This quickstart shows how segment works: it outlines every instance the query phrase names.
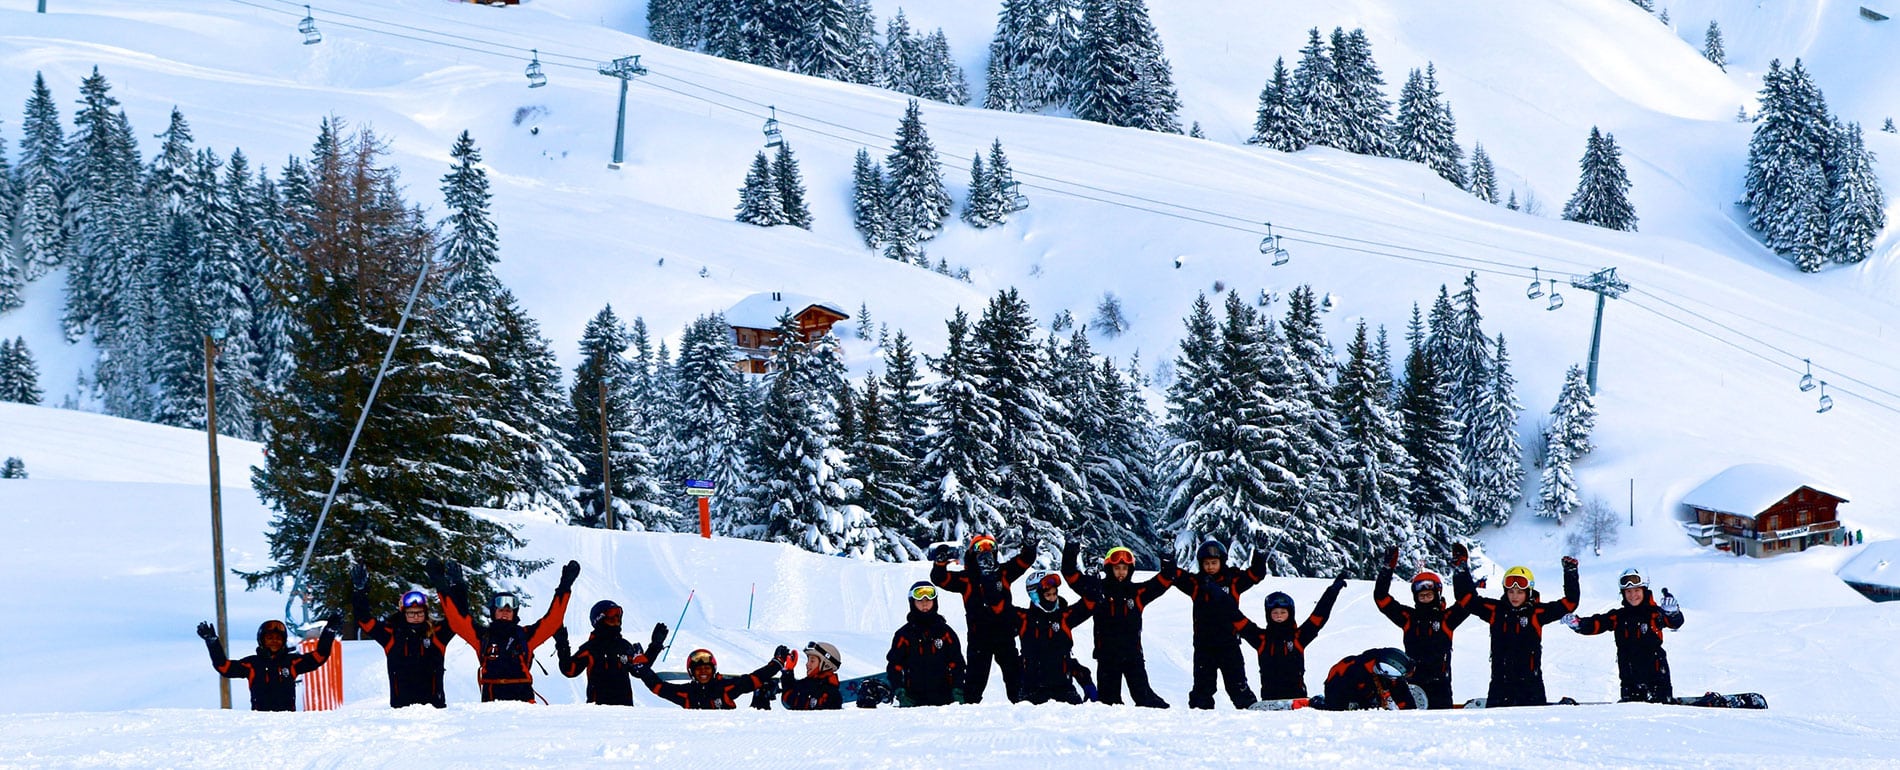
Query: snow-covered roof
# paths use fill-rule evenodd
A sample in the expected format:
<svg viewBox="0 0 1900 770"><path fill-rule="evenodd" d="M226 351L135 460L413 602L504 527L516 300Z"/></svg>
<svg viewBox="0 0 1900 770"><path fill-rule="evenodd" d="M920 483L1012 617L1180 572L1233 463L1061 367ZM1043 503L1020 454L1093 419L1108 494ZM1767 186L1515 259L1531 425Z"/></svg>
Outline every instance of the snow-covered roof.
<svg viewBox="0 0 1900 770"><path fill-rule="evenodd" d="M1804 486L1846 501L1846 495L1816 480L1783 467L1765 464L1741 464L1723 471L1684 496L1682 503L1688 507L1752 518Z"/></svg>
<svg viewBox="0 0 1900 770"><path fill-rule="evenodd" d="M1871 543L1865 546L1862 552L1846 563L1837 574L1843 580L1850 583L1900 588L1900 540L1885 540Z"/></svg>
<svg viewBox="0 0 1900 770"><path fill-rule="evenodd" d="M836 304L818 297L787 292L762 292L746 297L726 311L725 318L730 326L768 330L777 328L779 317L788 311L796 316L814 305L847 318L851 316Z"/></svg>

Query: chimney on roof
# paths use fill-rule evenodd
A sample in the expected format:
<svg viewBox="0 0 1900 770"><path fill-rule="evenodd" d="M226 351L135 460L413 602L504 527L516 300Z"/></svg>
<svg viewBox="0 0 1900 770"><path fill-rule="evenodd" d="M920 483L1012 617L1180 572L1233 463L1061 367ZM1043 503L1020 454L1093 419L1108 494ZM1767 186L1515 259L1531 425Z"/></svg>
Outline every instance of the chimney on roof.
<svg viewBox="0 0 1900 770"><path fill-rule="evenodd" d="M782 296L781 292L776 292L772 292L772 300L776 302L782 301Z"/></svg>

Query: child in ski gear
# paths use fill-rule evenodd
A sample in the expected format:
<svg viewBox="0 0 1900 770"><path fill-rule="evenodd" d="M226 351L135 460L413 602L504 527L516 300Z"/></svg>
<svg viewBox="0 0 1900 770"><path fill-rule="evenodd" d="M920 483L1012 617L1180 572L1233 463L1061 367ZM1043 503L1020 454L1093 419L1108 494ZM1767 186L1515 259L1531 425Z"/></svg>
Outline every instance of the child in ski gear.
<svg viewBox="0 0 1900 770"><path fill-rule="evenodd" d="M998 566L995 539L987 535L974 536L966 553L963 570L953 573L947 570L949 555L943 548L934 556L930 579L935 586L963 595L966 616L968 669L964 678L965 695L968 703L980 703L988 683L992 662L1000 669L1008 699L1013 703L1021 699L1020 680L1021 662L1015 645L1019 625L1009 585L1026 573L1036 556L1038 541L1032 528L1024 523L1020 553L1008 562Z"/></svg>
<svg viewBox="0 0 1900 770"><path fill-rule="evenodd" d="M428 613L428 596L420 591L409 591L401 597L399 611L384 619L373 616L368 606L366 569L359 562L350 567L352 611L360 632L383 647L390 689L389 698L392 709L413 705L428 705L446 708L443 686L445 648L456 635L446 624L433 622Z"/></svg>
<svg viewBox="0 0 1900 770"><path fill-rule="evenodd" d="M635 658L630 672L659 697L687 709L728 710L737 708L736 697L763 687L775 673L782 669L790 655L789 648L780 645L771 660L749 675L718 677L716 657L708 650L698 648L687 655L688 671L692 679L684 684L665 682L650 669L651 650ZM663 640L667 632L666 625L656 624L653 635L655 640ZM662 641L657 646L664 647Z"/></svg>
<svg viewBox="0 0 1900 770"><path fill-rule="evenodd" d="M1071 605L1058 594L1062 576L1055 573L1033 574L1029 587L1030 608L1018 610L1022 648L1022 699L1039 705L1051 700L1074 704L1084 702L1072 683L1073 672L1070 667L1074 627L1089 619L1092 611L1084 604Z"/></svg>
<svg viewBox="0 0 1900 770"><path fill-rule="evenodd" d="M892 696L899 706L939 706L962 702L965 661L957 635L938 612L939 589L928 582L920 581L910 586L908 620L894 635L887 656L886 674L893 690Z"/></svg>
<svg viewBox="0 0 1900 770"><path fill-rule="evenodd" d="M1673 701L1673 691L1667 657L1663 647L1664 629L1679 629L1685 620L1674 598L1664 589L1664 598L1660 607L1650 592L1648 582L1637 569L1628 569L1619 578L1622 606L1604 613L1581 618L1567 614L1563 620L1566 625L1581 634L1594 635L1614 630L1622 700L1665 703Z"/></svg>
<svg viewBox="0 0 1900 770"><path fill-rule="evenodd" d="M296 677L319 669L329 658L342 617L340 612L333 612L325 618L325 625L315 651L308 655L290 651L286 626L279 620L268 620L258 626L256 653L238 660L228 660L214 628L209 622L200 622L196 633L205 641L214 669L225 678L248 680L252 711L296 711Z"/></svg>
<svg viewBox="0 0 1900 770"><path fill-rule="evenodd" d="M1264 578L1266 549L1257 542L1250 567L1244 571L1225 568L1227 550L1219 543L1210 539L1199 547L1196 556L1200 571L1192 574L1175 567L1171 575L1172 586L1193 599L1193 685L1189 698L1189 708L1212 709L1217 677L1221 680L1235 708L1246 709L1257 700L1248 683L1234 622L1241 614L1238 605L1238 596Z"/></svg>
<svg viewBox="0 0 1900 770"><path fill-rule="evenodd" d="M562 625L573 582L579 576L580 564L570 560L563 568L558 586L547 611L541 619L525 626L519 623L520 597L510 592L499 592L490 597L491 622L479 627L467 606L467 586L458 566L445 569L440 561L432 558L427 568L442 601L446 623L477 652L479 663L478 679L483 702L506 700L529 702L534 701L532 658L534 649L551 638Z"/></svg>
<svg viewBox="0 0 1900 770"><path fill-rule="evenodd" d="M1447 605L1444 596L1444 582L1437 573L1426 571L1418 572L1411 581L1413 605L1408 606L1393 599L1388 591L1399 556L1399 548L1391 547L1387 551L1372 592L1376 605L1384 615L1402 630L1403 647L1415 666L1410 682L1421 688L1427 696L1427 709L1452 709L1451 655L1454 629L1471 615L1464 604ZM1463 566L1469 557L1464 544L1453 544L1453 561L1455 566Z"/></svg>
<svg viewBox="0 0 1900 770"><path fill-rule="evenodd" d="M1407 710L1420 708L1408 679L1414 668L1412 660L1403 651L1393 648L1377 648L1343 659L1330 669L1324 684L1324 695L1310 704L1317 708L1336 711L1355 710Z"/></svg>
<svg viewBox="0 0 1900 770"><path fill-rule="evenodd" d="M782 662L781 701L788 710L823 710L842 709L843 703L837 672L841 664L841 657L837 647L828 643L814 641L807 644L803 651L806 658L805 678L796 679L793 674L798 654L793 652Z"/></svg>
<svg viewBox="0 0 1900 770"><path fill-rule="evenodd" d="M1535 589L1534 576L1528 568L1517 566L1507 571L1503 581L1505 599L1490 599L1476 595L1474 581L1465 565L1459 565L1454 578L1457 601L1475 617L1489 624L1491 636L1491 679L1486 701L1486 708L1531 705L1544 705L1548 702L1542 677L1542 628L1574 611L1580 594L1576 558L1565 556L1562 561L1564 576L1564 597L1557 601L1542 603Z"/></svg>
<svg viewBox="0 0 1900 770"><path fill-rule="evenodd" d="M1062 565L1063 577L1094 615L1094 655L1100 671L1099 698L1103 704L1122 704L1122 681L1126 679L1131 698L1136 706L1167 709L1170 705L1153 691L1147 675L1141 637L1145 607L1167 592L1172 580L1172 562L1164 563L1164 569L1148 580L1140 583L1133 582L1134 553L1126 547L1113 547L1104 555L1102 573L1099 577L1082 573L1077 567L1080 543L1072 540L1065 546Z"/></svg>
<svg viewBox="0 0 1900 770"><path fill-rule="evenodd" d="M1263 629L1243 616L1234 621L1239 637L1257 651L1261 680L1260 698L1264 700L1280 700L1306 697L1304 649L1314 641L1330 615L1339 593L1346 585L1345 577L1339 576L1327 588L1306 621L1296 626L1293 619L1295 604L1290 596L1282 592L1273 592L1265 600L1267 623Z"/></svg>
<svg viewBox="0 0 1900 770"><path fill-rule="evenodd" d="M643 651L639 646L626 640L622 634L623 608L608 599L594 604L589 613L592 630L588 640L577 650L570 650L568 632L564 625L553 633L559 668L564 677L574 678L587 673L586 703L626 706L633 705L631 669L632 660Z"/></svg>

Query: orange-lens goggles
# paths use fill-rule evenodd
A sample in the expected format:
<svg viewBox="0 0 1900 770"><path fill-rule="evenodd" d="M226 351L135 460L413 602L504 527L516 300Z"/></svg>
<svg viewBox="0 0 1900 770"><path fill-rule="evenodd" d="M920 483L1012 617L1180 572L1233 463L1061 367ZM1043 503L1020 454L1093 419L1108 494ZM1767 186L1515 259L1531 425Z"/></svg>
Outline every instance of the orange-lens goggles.
<svg viewBox="0 0 1900 770"><path fill-rule="evenodd" d="M688 661L688 666L715 666L716 662L715 657L709 651L699 650L690 655Z"/></svg>
<svg viewBox="0 0 1900 770"><path fill-rule="evenodd" d="M1528 590L1530 586L1529 582L1525 577L1515 575L1504 577L1503 585L1506 590L1513 589Z"/></svg>
<svg viewBox="0 0 1900 770"><path fill-rule="evenodd" d="M971 545L972 549L976 551L992 551L995 547L996 543L994 538L987 535L979 535L972 538Z"/></svg>
<svg viewBox="0 0 1900 770"><path fill-rule="evenodd" d="M939 591L933 586L920 586L911 590L909 595L912 600L936 600Z"/></svg>
<svg viewBox="0 0 1900 770"><path fill-rule="evenodd" d="M1132 567L1135 562L1134 553L1127 547L1116 547L1110 549L1105 555L1103 561L1105 565L1128 565Z"/></svg>
<svg viewBox="0 0 1900 770"><path fill-rule="evenodd" d="M1052 573L1042 577L1037 583L1037 586L1042 589L1054 589L1059 588L1062 582L1062 578L1056 574Z"/></svg>

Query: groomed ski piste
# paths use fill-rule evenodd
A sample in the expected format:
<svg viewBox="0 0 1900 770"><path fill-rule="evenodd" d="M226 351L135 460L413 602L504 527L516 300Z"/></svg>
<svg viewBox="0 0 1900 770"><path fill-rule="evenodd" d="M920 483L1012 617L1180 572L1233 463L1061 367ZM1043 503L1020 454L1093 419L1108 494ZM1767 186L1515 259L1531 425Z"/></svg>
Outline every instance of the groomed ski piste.
<svg viewBox="0 0 1900 770"><path fill-rule="evenodd" d="M859 304L937 353L944 317L1017 285L1043 319L1069 308L1083 318L1105 290L1121 296L1134 326L1098 352L1168 361L1190 300L1219 280L1247 295L1310 283L1336 302L1325 322L1338 347L1359 317L1399 330L1410 307L1480 264L1421 250L1573 273L1610 265L1643 291L1608 308L1596 451L1577 467L1583 488L1618 502L1633 479L1636 523L1599 557L1584 556L1582 613L1613 607L1615 574L1636 565L1682 599L1687 624L1667 640L1677 693L1760 691L1773 708L1753 713L1631 704L1453 713L1188 712L1189 602L1172 594L1148 611L1148 667L1170 711L1003 704L998 680L982 706L831 713L684 712L643 694L633 710L581 706L582 682L537 673L537 689L555 706L476 705L473 652L450 648L447 710L387 710L380 653L367 643L344 643L347 706L333 714L257 714L216 711L217 685L192 626L212 614L203 434L78 412L0 404L0 455L22 456L32 479L0 482L0 613L12 621L0 657L0 767L675 766L1097 766L1110 762L1205 766L1268 762L1342 766L1893 766L1900 755L1900 605L1871 605L1833 575L1854 548L1743 561L1695 547L1674 523L1677 499L1728 465L1767 461L1812 473L1850 492L1841 515L1873 541L1900 534L1889 504L1900 492L1890 457L1900 417L1847 377L1893 389L1900 357L1883 326L1900 323L1893 227L1866 264L1805 277L1760 247L1728 202L1738 196L1749 127L1732 116L1753 98L1768 58L1805 57L1837 113L1866 125L1893 202L1900 140L1872 129L1900 103L1900 77L1884 60L1900 33L1855 19L1852 4L1815 0L1770 4L1674 0L1675 31L1624 0L1151 4L1187 108L1213 142L927 103L923 114L960 199L968 153L1002 137L1033 206L990 232L951 224L928 250L973 270L971 285L892 263L860 247L848 219L849 160L859 143L883 153L906 98L670 50L643 40L640 2L537 0L506 10L423 0L315 2L326 42L300 47L291 5L274 11L222 0L52 0L44 17L22 1L0 9L0 106L16 104L43 70L68 118L77 80L97 64L141 133L155 133L175 103L205 145L265 161L305 151L325 114L372 126L389 141L413 197L430 202L452 138L466 127L482 145L494 182L504 258L498 269L572 366L582 324L605 302L664 333L757 291L786 290ZM582 562L574 607L609 597L625 606L630 634L685 612L676 653L707 646L731 673L757 667L776 645L828 640L843 649L845 677L875 672L904 611L903 591L927 566L860 563L757 542L574 529L533 513L499 513L530 541L523 556ZM1315 149L1288 156L1241 145L1273 56L1294 57L1310 26L1366 26L1392 93L1408 68L1435 63L1467 147L1482 140L1508 188L1536 192L1548 214L1537 218L1481 203L1418 166ZM1588 301L1552 314L1522 298L1524 279L1481 273L1487 328L1509 336L1529 433L1589 341ZM552 68L549 88L527 91L519 61L348 28L326 9L603 60L637 52L657 75L632 85L626 168L608 172L615 83L583 68ZM767 104L777 105L813 191L814 231L751 228L730 219ZM1555 221L1591 124L1616 132L1630 168L1642 233L1614 233ZM0 337L26 336L56 403L94 352L59 342L60 275L30 285L24 309L0 316ZM228 567L263 567L269 514L247 486L258 445L221 440ZM1617 688L1611 640L1547 629L1545 677L1552 696L1613 701ZM1334 659L1399 640L1356 580L1307 657L1310 688ZM996 14L993 0L915 0L901 4L915 28L944 26L974 86ZM1530 565L1547 587L1557 581L1564 532L1523 509L1510 527L1480 534L1492 562ZM1192 223L1185 209L1131 200L1125 194L1415 250L1305 235L1289 265L1270 269L1253 248L1259 235ZM1453 663L1460 700L1484 694L1487 637L1465 625ZM231 580L233 650L284 601ZM1793 386L1801 356L1834 373L1840 407L1824 416ZM1688 42L1714 16L1729 36L1729 73L1707 66ZM1325 581L1273 578L1241 599L1256 621L1265 592L1286 589L1307 612ZM525 582L535 618L556 577L548 570ZM846 339L858 372L875 362L869 343ZM943 611L962 630L959 603Z"/></svg>

